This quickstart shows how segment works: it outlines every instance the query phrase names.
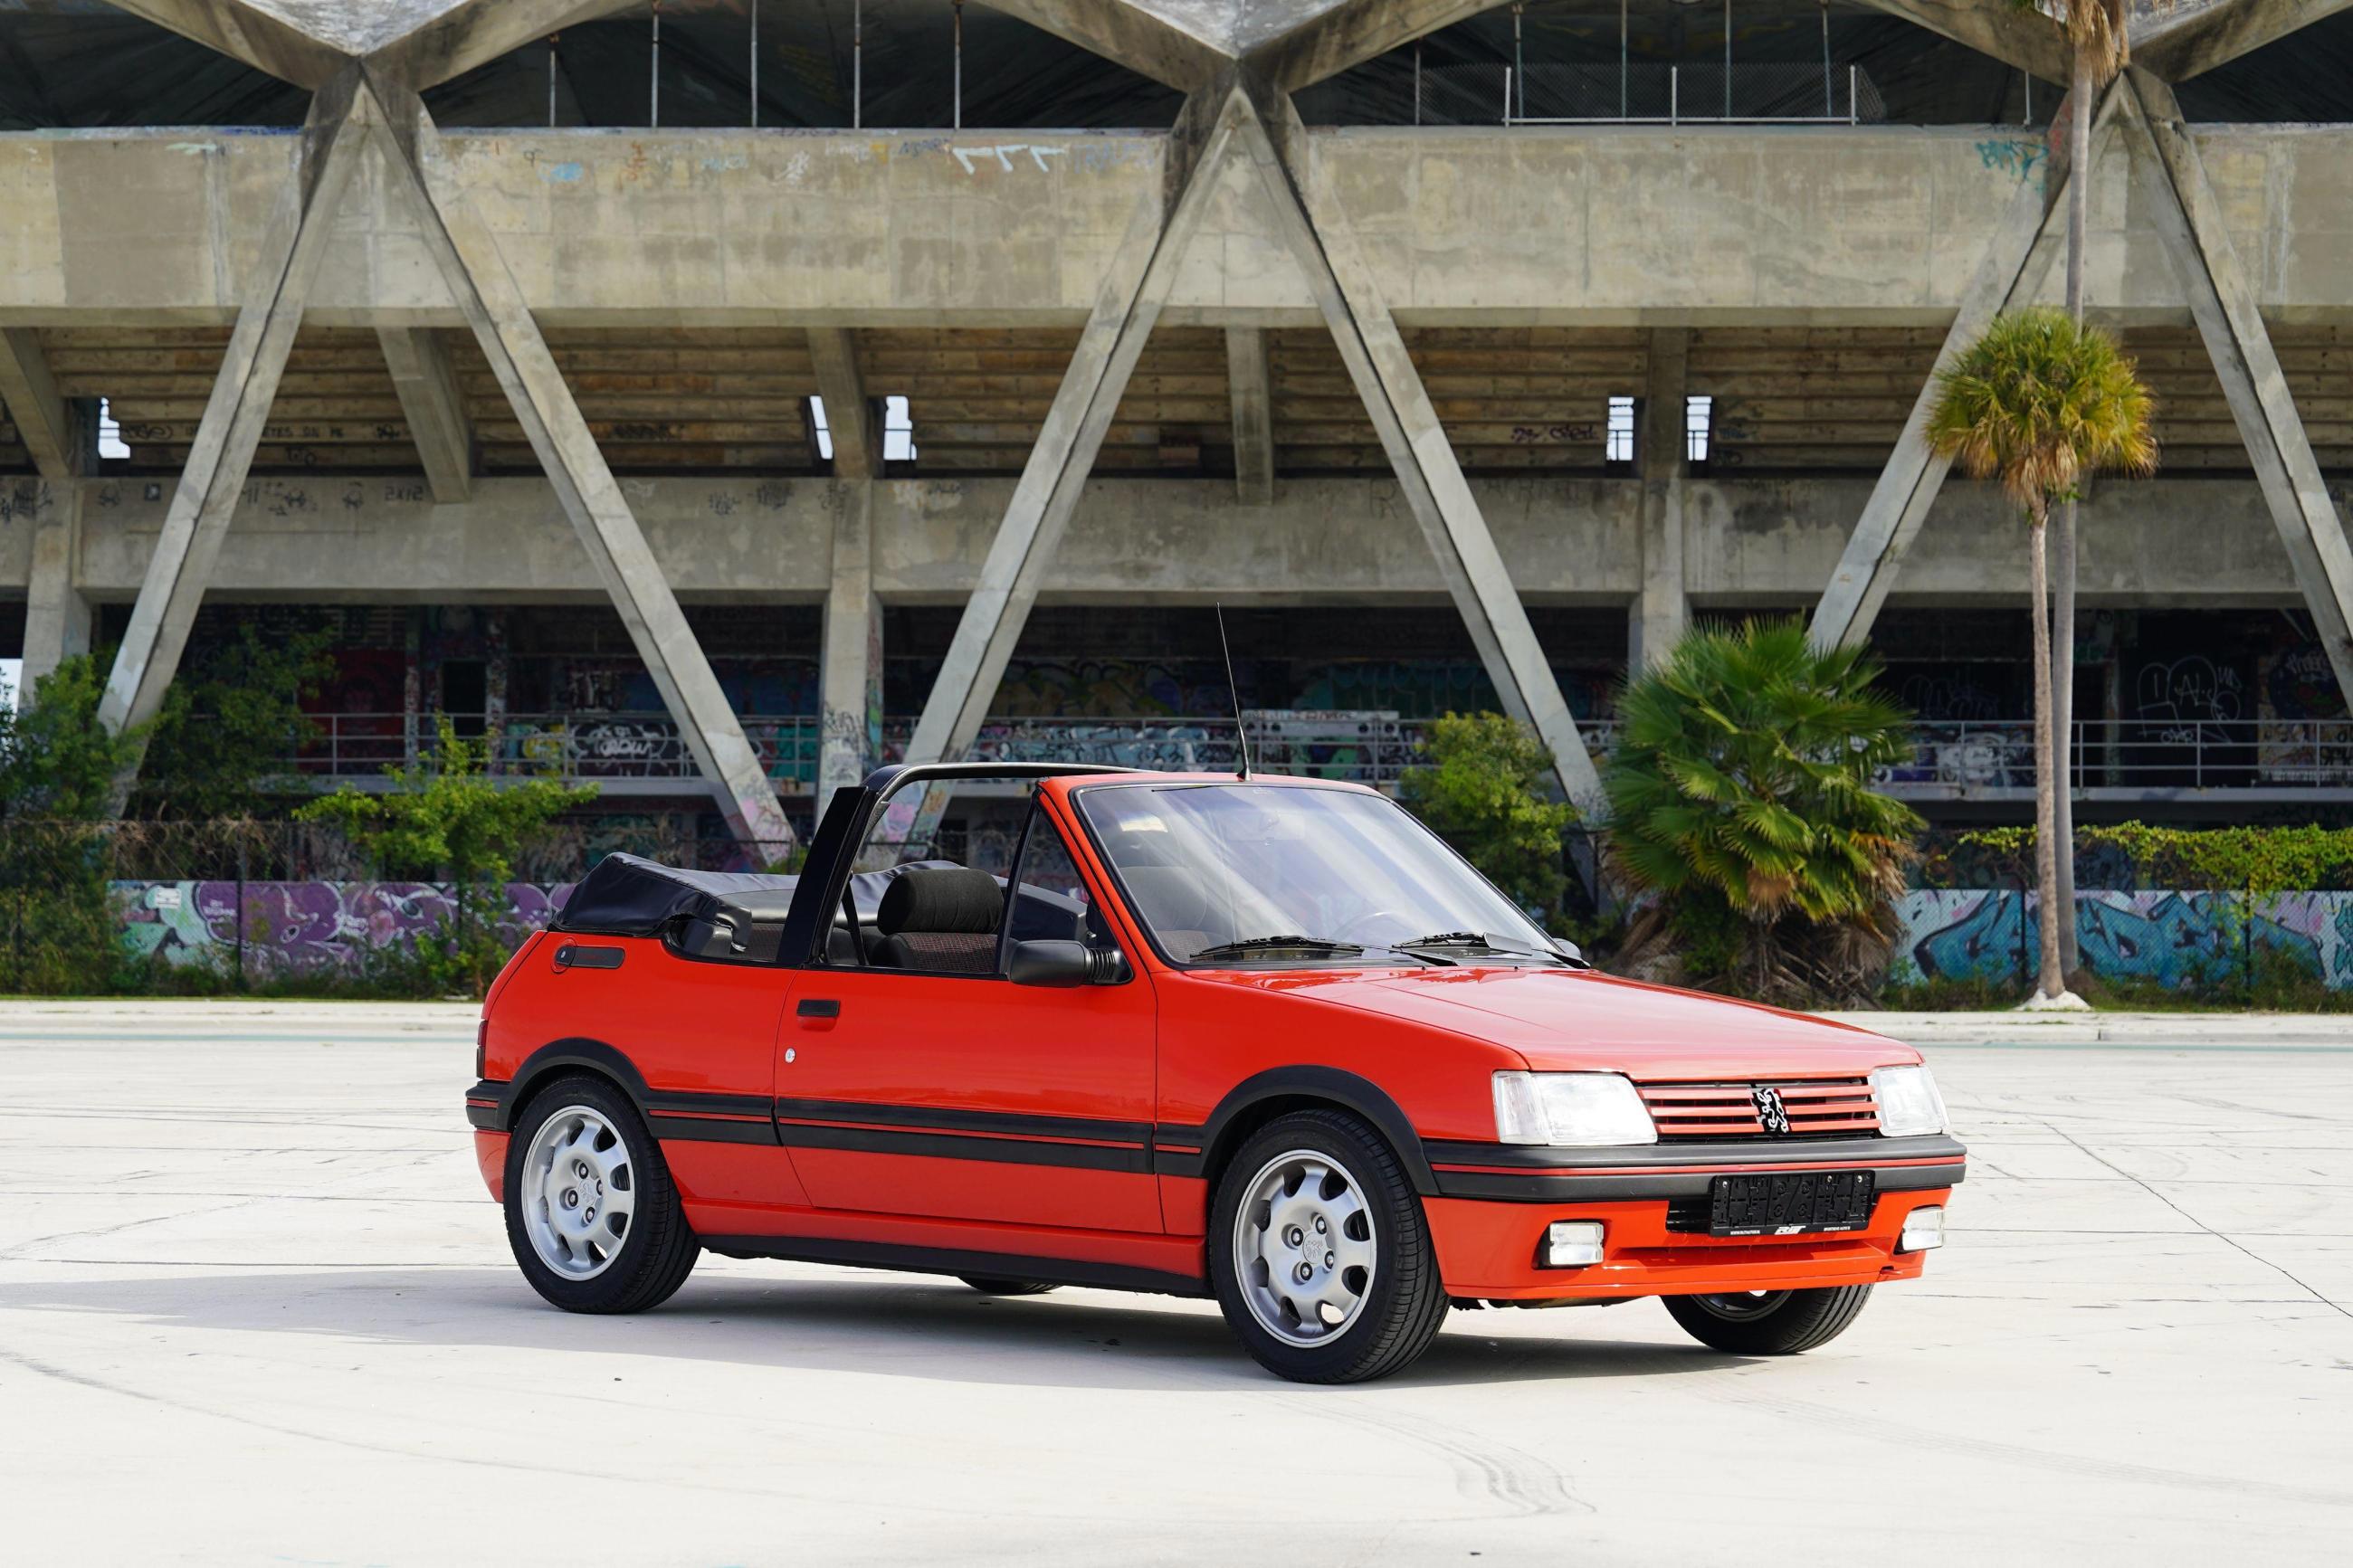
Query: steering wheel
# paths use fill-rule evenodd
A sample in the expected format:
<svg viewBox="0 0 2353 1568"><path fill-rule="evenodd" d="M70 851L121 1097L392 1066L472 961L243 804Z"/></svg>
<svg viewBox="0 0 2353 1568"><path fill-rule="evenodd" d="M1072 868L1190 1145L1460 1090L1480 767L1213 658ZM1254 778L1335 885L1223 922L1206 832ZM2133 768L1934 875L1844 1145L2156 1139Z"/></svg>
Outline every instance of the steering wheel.
<svg viewBox="0 0 2353 1568"><path fill-rule="evenodd" d="M1409 923L1401 910L1381 909L1357 916L1345 922L1336 934L1337 940L1355 941L1355 933L1360 929L1378 921L1388 920L1402 923Z"/></svg>

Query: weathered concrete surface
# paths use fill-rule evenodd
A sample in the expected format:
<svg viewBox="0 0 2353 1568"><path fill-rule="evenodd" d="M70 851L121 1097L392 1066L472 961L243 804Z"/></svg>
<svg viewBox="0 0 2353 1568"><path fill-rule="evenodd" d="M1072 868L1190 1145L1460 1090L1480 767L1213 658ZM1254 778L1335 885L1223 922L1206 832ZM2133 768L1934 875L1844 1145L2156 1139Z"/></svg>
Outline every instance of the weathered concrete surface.
<svg viewBox="0 0 2353 1568"><path fill-rule="evenodd" d="M670 1307L643 1318L576 1318L544 1308L518 1278L476 1173L458 1092L470 1078L471 1008L277 1007L262 1012L178 1005L11 1006L0 1017L0 1449L12 1556L27 1562L297 1561L508 1563L547 1556L551 1515L588 1508L596 1526L565 1532L566 1561L1101 1563L1111 1539L1124 1563L1657 1562L1820 1563L1852 1522L1757 1499L1818 1495L1823 1474L1882 1510L1876 1531L1911 1562L2330 1563L2353 1510L2353 1405L2334 1388L2353 1352L2353 1249L2336 1217L2353 1196L2353 1059L2343 1037L2267 1053L2169 1037L2155 1048L1936 1048L1932 1056L1974 1161L1947 1247L1920 1282L1884 1289L1844 1337L1802 1358L1747 1362L1699 1349L1650 1301L1599 1311L1456 1313L1426 1359L1401 1378L1353 1390L1301 1389L1260 1373L1207 1304L1086 1291L1002 1301L923 1277L706 1259Z"/></svg>
<svg viewBox="0 0 2353 1568"><path fill-rule="evenodd" d="M2021 179L2041 180L2046 147L2037 133L1992 128L1321 130L1306 138L1311 195L1337 197L1383 295L1402 323L1704 323L1757 320L1940 324L1955 307ZM1162 186L1166 137L1105 133L554 131L448 135L453 181L480 205L533 308L548 325L631 321L985 325L1082 321L1138 201ZM291 161L291 137L255 132L178 131L0 134L0 322L227 320ZM2197 140L2262 309L2280 321L2345 320L2353 241L2353 129L2287 125L2199 128ZM1222 184L1168 300L1168 321L1312 324L1315 304L1259 192L1238 172ZM458 323L454 305L380 166L366 165L347 202L311 301L317 321ZM2182 300L2118 147L2094 172L2090 295L2133 321L2187 321Z"/></svg>
<svg viewBox="0 0 2353 1568"><path fill-rule="evenodd" d="M1040 592L1060 601L1434 599L1446 588L1393 480L1287 479L1269 507L1240 507L1228 479L1092 479ZM480 479L466 507L434 506L421 478L322 478L249 480L211 577L214 593L231 596L359 603L575 600L602 589L543 481ZM2084 510L2083 591L2089 604L2245 605L2301 602L2259 489L2248 479L2164 479L2104 485ZM676 591L693 599L817 602L828 593L832 521L851 493L834 480L711 478L622 480L655 557ZM1799 479L1684 479L1684 591L1702 602L1810 605L1836 563L1873 481L1862 477ZM1472 487L1522 596L1537 603L1630 604L1641 586L1641 483L1630 479L1473 479ZM875 591L892 602L955 602L969 592L1013 487L1010 479L881 480L875 485ZM2018 600L2026 593L2022 525L1994 487L1957 481L1945 487L1901 575L1894 602ZM93 599L121 601L135 592L162 520L164 486L153 480L82 480L87 500L74 583ZM26 584L33 503L0 488L0 594Z"/></svg>

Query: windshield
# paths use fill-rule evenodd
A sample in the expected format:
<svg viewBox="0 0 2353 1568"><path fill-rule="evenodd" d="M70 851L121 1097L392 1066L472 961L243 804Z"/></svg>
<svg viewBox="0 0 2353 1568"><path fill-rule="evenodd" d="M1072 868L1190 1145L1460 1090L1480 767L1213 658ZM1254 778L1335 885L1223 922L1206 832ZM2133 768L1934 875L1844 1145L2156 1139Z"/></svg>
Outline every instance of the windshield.
<svg viewBox="0 0 2353 1568"><path fill-rule="evenodd" d="M1362 952L1440 938L1420 962L1440 963L1465 947L1554 954L1549 942L1521 910L1405 811L1385 797L1349 790L1239 784L1099 786L1076 791L1076 800L1137 915L1174 963L1346 961Z"/></svg>

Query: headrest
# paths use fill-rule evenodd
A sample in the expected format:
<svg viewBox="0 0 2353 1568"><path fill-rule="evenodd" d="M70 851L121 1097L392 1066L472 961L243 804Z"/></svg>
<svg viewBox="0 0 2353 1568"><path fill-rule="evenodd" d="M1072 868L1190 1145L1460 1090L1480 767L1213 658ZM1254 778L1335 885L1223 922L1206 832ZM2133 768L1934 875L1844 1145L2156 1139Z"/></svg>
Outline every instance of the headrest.
<svg viewBox="0 0 2353 1568"><path fill-rule="evenodd" d="M992 934L997 931L1002 914L1004 893L997 880L986 872L962 867L913 868L892 880L882 895L877 914L877 924L882 934Z"/></svg>
<svg viewBox="0 0 2353 1568"><path fill-rule="evenodd" d="M1206 930L1210 900L1200 880L1186 869L1177 867L1144 865L1127 867L1121 873L1137 905L1137 913L1157 931Z"/></svg>

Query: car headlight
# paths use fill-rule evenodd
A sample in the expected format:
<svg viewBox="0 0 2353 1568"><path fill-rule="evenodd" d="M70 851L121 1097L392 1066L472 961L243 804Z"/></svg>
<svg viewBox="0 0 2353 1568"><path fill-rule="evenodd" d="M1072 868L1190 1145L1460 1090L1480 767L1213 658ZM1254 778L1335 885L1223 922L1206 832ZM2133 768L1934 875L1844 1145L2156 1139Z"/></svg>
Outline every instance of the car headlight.
<svg viewBox="0 0 2353 1568"><path fill-rule="evenodd" d="M1493 1088L1498 1140L1506 1143L1575 1146L1650 1144L1657 1142L1656 1128L1635 1086L1623 1075L1609 1073L1545 1073L1509 1071L1493 1074Z"/></svg>
<svg viewBox="0 0 2353 1568"><path fill-rule="evenodd" d="M1885 1136L1910 1136L1940 1133L1948 1130L1947 1113L1932 1075L1926 1066L1881 1068L1869 1075L1881 1130Z"/></svg>

